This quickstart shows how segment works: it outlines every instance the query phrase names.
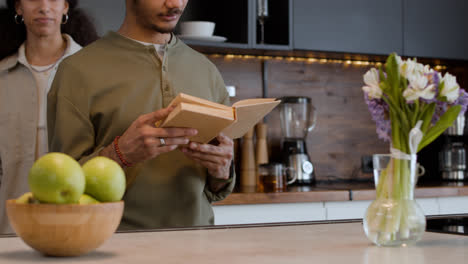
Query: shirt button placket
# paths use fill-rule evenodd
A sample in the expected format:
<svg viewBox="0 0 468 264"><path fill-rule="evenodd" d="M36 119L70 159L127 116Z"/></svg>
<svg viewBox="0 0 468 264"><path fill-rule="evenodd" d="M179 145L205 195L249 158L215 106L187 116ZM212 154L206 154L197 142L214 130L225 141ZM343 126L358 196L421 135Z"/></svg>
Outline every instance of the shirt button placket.
<svg viewBox="0 0 468 264"><path fill-rule="evenodd" d="M167 66L163 64L162 69L162 76L163 94L163 101L165 107L168 106L172 99L172 95L171 90L169 83L167 79Z"/></svg>

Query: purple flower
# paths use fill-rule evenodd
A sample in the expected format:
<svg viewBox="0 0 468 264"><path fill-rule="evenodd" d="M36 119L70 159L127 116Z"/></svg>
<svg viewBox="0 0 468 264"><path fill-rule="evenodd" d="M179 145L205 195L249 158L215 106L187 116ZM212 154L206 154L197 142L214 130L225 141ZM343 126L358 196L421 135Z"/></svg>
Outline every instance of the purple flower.
<svg viewBox="0 0 468 264"><path fill-rule="evenodd" d="M379 138L387 142L391 142L391 122L387 116L388 110L388 106L383 99L370 99L367 93L364 93L364 97L369 110L371 114L372 119L376 124L376 131Z"/></svg>
<svg viewBox="0 0 468 264"><path fill-rule="evenodd" d="M466 112L468 104L468 93L462 88L460 88L459 91L459 97L454 101L453 105L461 105L461 109L460 114L464 114Z"/></svg>
<svg viewBox="0 0 468 264"><path fill-rule="evenodd" d="M435 125L442 115L446 112L448 108L448 104L447 102L439 101L435 100L436 105L433 117L432 116L431 123L433 125Z"/></svg>
<svg viewBox="0 0 468 264"><path fill-rule="evenodd" d="M439 87L440 81L439 72L435 71L430 72L432 73L425 74L429 76L430 82L428 82L434 84L436 88L435 89L435 98L438 98L440 90Z"/></svg>
<svg viewBox="0 0 468 264"><path fill-rule="evenodd" d="M432 72L432 83L433 83L438 87L440 83L440 79L439 75L440 73L436 71Z"/></svg>

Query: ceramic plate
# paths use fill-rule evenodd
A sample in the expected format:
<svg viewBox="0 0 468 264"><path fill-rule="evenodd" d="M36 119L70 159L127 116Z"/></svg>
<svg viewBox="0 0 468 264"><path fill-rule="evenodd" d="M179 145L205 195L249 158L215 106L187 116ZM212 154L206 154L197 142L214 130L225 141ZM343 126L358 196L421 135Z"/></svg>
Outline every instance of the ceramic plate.
<svg viewBox="0 0 468 264"><path fill-rule="evenodd" d="M204 36L186 35L178 35L178 37L184 40L188 40L203 41L220 42L224 42L227 40L226 37L218 36Z"/></svg>

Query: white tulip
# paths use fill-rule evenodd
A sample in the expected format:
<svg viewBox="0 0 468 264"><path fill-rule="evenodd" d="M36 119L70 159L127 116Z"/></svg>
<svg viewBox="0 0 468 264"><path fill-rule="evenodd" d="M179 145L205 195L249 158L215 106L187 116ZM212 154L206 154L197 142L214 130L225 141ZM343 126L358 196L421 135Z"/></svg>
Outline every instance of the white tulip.
<svg viewBox="0 0 468 264"><path fill-rule="evenodd" d="M371 68L364 76L364 81L366 85L362 87L363 91L367 93L370 99L380 99L382 96L382 91L379 85L379 73L377 69L373 68Z"/></svg>
<svg viewBox="0 0 468 264"><path fill-rule="evenodd" d="M402 58L400 57L402 56L397 55L395 56L397 63L397 64L401 66L403 62Z"/></svg>
<svg viewBox="0 0 468 264"><path fill-rule="evenodd" d="M441 81L441 82L445 83L443 88L440 92L441 97L446 97L448 102L452 103L458 98L460 86L458 84L456 80L456 77L448 73L446 73Z"/></svg>
<svg viewBox="0 0 468 264"><path fill-rule="evenodd" d="M413 101L418 99L421 98L429 100L434 98L435 96L435 85L433 84L429 84L428 86L428 81L427 77L421 74L419 75L414 75L410 76L409 80L409 84L407 88L403 93L403 95L407 101Z"/></svg>
<svg viewBox="0 0 468 264"><path fill-rule="evenodd" d="M408 59L401 64L400 69L400 73L403 77L408 78L414 70L415 66L415 62L412 61Z"/></svg>
<svg viewBox="0 0 468 264"><path fill-rule="evenodd" d="M413 75L418 75L423 73L424 71L424 65L419 63L417 63L416 59L412 60L409 59L405 61L400 65L400 75L401 75L407 79L408 79Z"/></svg>
<svg viewBox="0 0 468 264"><path fill-rule="evenodd" d="M435 71L428 65L425 65L422 72L424 73L422 74L431 74Z"/></svg>

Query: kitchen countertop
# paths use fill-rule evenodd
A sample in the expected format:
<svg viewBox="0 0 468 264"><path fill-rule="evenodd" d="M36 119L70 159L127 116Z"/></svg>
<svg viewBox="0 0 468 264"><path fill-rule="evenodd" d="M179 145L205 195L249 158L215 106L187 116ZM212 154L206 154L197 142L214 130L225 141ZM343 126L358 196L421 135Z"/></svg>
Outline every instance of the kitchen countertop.
<svg viewBox="0 0 468 264"><path fill-rule="evenodd" d="M375 200L375 188L373 182L319 182L313 186L294 186L288 187L287 191L275 193L261 193L254 190L238 190L234 192L222 201L214 203L214 205L231 205L254 204L292 203L311 202L338 201ZM435 182L427 182L418 185L415 191L415 198L445 197L458 196L468 196L468 183L464 182L448 182L439 181Z"/></svg>
<svg viewBox="0 0 468 264"><path fill-rule="evenodd" d="M276 263L325 263L329 264L340 263L361 263L370 264L377 263L388 264L398 263L402 264L443 263L465 263L467 256L468 236L455 235L426 232L421 241L414 245L406 247L395 247L383 248L375 246L367 240L360 222L352 223L337 223L329 224L301 223L282 225L243 227L227 227L211 229L122 233L115 234L102 246L95 251L81 257L69 258L57 258L45 257L28 247L18 237L6 237L0 238L0 263L100 263L104 264L135 263L214 263L218 264L241 263L271 264Z"/></svg>

